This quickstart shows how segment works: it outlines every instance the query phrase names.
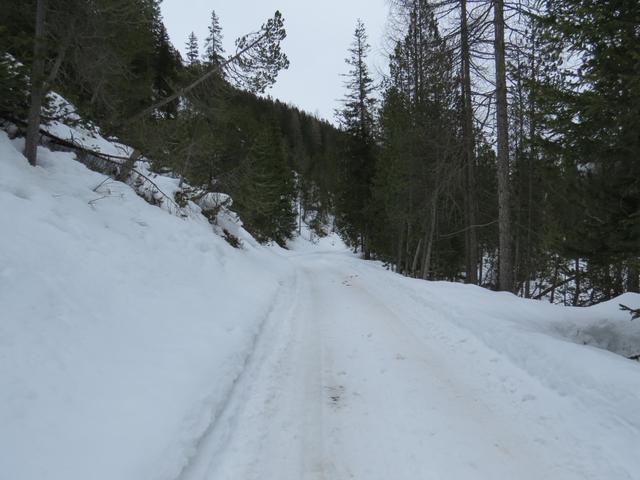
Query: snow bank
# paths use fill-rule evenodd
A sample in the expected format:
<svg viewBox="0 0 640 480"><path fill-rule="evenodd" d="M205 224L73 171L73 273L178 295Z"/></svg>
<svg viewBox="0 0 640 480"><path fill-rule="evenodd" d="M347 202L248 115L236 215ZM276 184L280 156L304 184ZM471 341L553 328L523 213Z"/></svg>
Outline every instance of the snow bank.
<svg viewBox="0 0 640 480"><path fill-rule="evenodd" d="M419 338L429 345L429 352L448 359L448 367L443 373L453 384L464 384L492 410L500 413L505 423L515 422L519 431L524 432L530 441L554 452L565 452L557 473L542 478L638 479L640 426L640 363L620 356L633 351L633 344L640 334L640 324L618 308L618 302L633 308L640 306L640 295L628 294L611 302L588 308L561 307L538 301L526 300L507 293L497 293L473 286L443 282L428 282L396 276L393 280L380 264L361 262L353 264L349 282L374 294ZM547 461L554 456L547 452L542 460Z"/></svg>
<svg viewBox="0 0 640 480"><path fill-rule="evenodd" d="M0 477L13 480L65 480L78 479L107 480L174 479L189 461L199 440L221 410L271 308L280 282L288 282L291 274L288 263L268 249L254 248L248 241L243 250L232 249L200 214L181 219L146 203L126 184L110 181L73 160L72 154L39 149L39 167L30 168L21 153L22 141L12 141L0 131L0 323Z"/></svg>
<svg viewBox="0 0 640 480"><path fill-rule="evenodd" d="M640 294L627 293L615 299L582 310L578 309L571 309L565 317L552 323L552 328L563 336L577 343L597 347L628 357L640 355L640 320L632 321L629 312L621 311L620 304L635 308L640 307Z"/></svg>
<svg viewBox="0 0 640 480"><path fill-rule="evenodd" d="M287 248L297 252L313 252L317 253L340 252L348 252L349 250L345 243L339 235L328 226L323 226L325 233L323 236L319 236L309 225L305 220L299 224L299 230L295 233L293 238L287 242Z"/></svg>
<svg viewBox="0 0 640 480"><path fill-rule="evenodd" d="M83 120L78 114L75 106L57 93L51 92L48 97L50 109L47 115L53 119L42 125L41 129L59 138L73 143L79 146L111 156L128 158L133 152L132 148L117 142L106 139L101 135L99 127L89 122Z"/></svg>

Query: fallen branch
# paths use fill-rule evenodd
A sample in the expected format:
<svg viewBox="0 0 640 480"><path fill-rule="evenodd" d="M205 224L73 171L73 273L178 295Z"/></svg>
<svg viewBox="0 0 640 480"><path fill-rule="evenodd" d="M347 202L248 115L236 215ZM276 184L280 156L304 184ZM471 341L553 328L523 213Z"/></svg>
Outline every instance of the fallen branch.
<svg viewBox="0 0 640 480"><path fill-rule="evenodd" d="M440 235L440 238L450 238L459 235L468 231L472 229L478 228L483 228L496 224L499 220L495 220L484 224L471 225L461 230L454 232Z"/></svg>
<svg viewBox="0 0 640 480"><path fill-rule="evenodd" d="M112 180L112 178L108 176L94 188L92 190L97 193L100 188L108 182Z"/></svg>
<svg viewBox="0 0 640 480"><path fill-rule="evenodd" d="M136 174L154 187L160 195L174 205L178 213L184 210L169 195L165 194L153 180L135 168L131 163L132 158L123 156L112 155L92 150L78 143L74 140L65 140L41 128L39 132L41 136L47 137L57 145L84 153L95 157L105 162L113 165L121 170L123 169ZM3 114L3 118L16 125L26 127L28 122ZM95 188L99 188L103 183Z"/></svg>
<svg viewBox="0 0 640 480"><path fill-rule="evenodd" d="M74 141L65 140L58 137L45 130L40 129L40 134L50 139L57 145L79 151L88 155L90 155L110 164L114 165L121 170L123 169L134 173L143 179L155 188L159 194L170 202L176 208L177 212L182 212L182 208L175 202L175 200L161 190L159 186L150 178L138 170L132 165L129 164L132 158L111 155L92 150Z"/></svg>
<svg viewBox="0 0 640 480"><path fill-rule="evenodd" d="M577 275L574 275L564 280L549 287L537 295L533 297L533 299L538 300L539 300L547 294L555 289L560 287L576 279Z"/></svg>
<svg viewBox="0 0 640 480"><path fill-rule="evenodd" d="M620 310L629 312L633 320L640 318L640 308L634 309L622 304L619 304Z"/></svg>
<svg viewBox="0 0 640 480"><path fill-rule="evenodd" d="M110 198L114 198L118 197L123 198L123 195L114 195L108 194L92 200L88 202L89 205L93 207L94 207L97 202L103 199Z"/></svg>

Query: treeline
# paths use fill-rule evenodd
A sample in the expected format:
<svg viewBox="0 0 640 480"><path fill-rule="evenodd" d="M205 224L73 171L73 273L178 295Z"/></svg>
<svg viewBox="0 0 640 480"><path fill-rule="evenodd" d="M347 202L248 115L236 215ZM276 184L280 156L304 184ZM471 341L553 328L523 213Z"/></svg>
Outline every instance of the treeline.
<svg viewBox="0 0 640 480"><path fill-rule="evenodd" d="M162 19L158 0L62 0L54 2L28 0L5 5L0 26L1 55L0 62L0 113L3 117L32 124L41 121L33 117L35 91L40 94L46 123L48 113L46 92L57 91L75 104L82 116L101 126L103 134L114 135L154 162L154 169L172 172L198 190L228 193L247 228L261 241L274 241L283 244L297 228L296 215L300 213L322 233L332 211L341 133L330 124L291 106L258 95L276 80L279 71L288 67L288 61L279 45L285 34L283 20L279 13L254 32L238 39L236 52L227 55L223 47L223 28L215 11L211 15L208 35L201 44L193 33L187 40L185 59L170 42Z"/></svg>
<svg viewBox="0 0 640 480"><path fill-rule="evenodd" d="M585 305L607 300L626 291L639 292L640 222L640 3L627 1L563 0L516 2L395 0L392 12L393 49L389 57L389 74L377 92L367 67L368 46L364 25L358 24L350 54L345 100L340 119L349 140L339 184L338 223L353 245L363 250L364 255L382 260L400 273L421 278L460 281L575 305Z"/></svg>

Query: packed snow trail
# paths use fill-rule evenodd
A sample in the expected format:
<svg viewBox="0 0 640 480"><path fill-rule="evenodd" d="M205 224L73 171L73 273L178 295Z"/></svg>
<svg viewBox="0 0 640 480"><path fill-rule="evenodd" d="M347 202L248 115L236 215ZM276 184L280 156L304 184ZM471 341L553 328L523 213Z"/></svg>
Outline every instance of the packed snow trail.
<svg viewBox="0 0 640 480"><path fill-rule="evenodd" d="M626 454L640 438L638 424L610 425L572 398L560 394L506 360L442 313L443 302L427 303L407 289L403 278L344 254L317 253L290 257L297 271L295 281L282 287L278 307L273 310L261 340L223 414L179 478L186 480L249 479L307 480L446 479L638 479L638 461ZM630 459L636 470L627 468ZM618 464L617 453L625 460Z"/></svg>

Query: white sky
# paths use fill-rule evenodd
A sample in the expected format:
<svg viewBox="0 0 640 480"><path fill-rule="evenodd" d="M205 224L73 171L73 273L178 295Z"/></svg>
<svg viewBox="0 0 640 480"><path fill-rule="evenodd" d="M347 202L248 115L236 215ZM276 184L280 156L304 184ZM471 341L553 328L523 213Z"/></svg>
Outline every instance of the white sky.
<svg viewBox="0 0 640 480"><path fill-rule="evenodd" d="M370 62L372 73L385 70L384 45L384 34L388 10L387 0L162 0L162 10L165 24L174 45L183 53L187 37L193 30L202 44L207 36L211 10L215 10L219 17L223 29L225 48L231 53L236 38L246 33L256 30L279 9L283 14L288 35L283 45L291 63L289 70L281 73L275 86L267 94L334 121L334 111L344 93L343 80L340 75L348 70L344 60L352 40L357 18L365 22L372 48Z"/></svg>

